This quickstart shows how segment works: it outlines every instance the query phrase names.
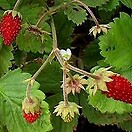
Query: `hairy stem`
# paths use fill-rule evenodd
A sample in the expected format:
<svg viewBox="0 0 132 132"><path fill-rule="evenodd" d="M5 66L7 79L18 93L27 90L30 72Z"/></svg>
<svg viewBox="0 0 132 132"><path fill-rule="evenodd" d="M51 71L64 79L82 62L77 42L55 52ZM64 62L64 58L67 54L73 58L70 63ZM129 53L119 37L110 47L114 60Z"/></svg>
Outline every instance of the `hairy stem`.
<svg viewBox="0 0 132 132"><path fill-rule="evenodd" d="M67 70L65 66L65 64L63 64L63 94L65 106L69 105L68 104L68 95L66 89L67 88L66 85L66 76ZM65 62L64 61L64 63L65 63Z"/></svg>
<svg viewBox="0 0 132 132"><path fill-rule="evenodd" d="M17 1L14 6L13 10L17 10L18 7L21 1L22 0L17 0Z"/></svg>
<svg viewBox="0 0 132 132"><path fill-rule="evenodd" d="M57 58L60 64L63 66L63 59L60 53L58 48L57 47L54 51L55 55Z"/></svg>
<svg viewBox="0 0 132 132"><path fill-rule="evenodd" d="M78 3L82 6L88 11L91 16L97 27L99 27L99 23L95 16L89 7L84 3L79 0L74 0L74 2Z"/></svg>
<svg viewBox="0 0 132 132"><path fill-rule="evenodd" d="M29 81L28 86L27 84L26 96L30 101L31 90L33 85L35 81L35 80L45 67L48 63L52 61L54 57L55 56L53 51L52 51L46 60L42 65L37 71L31 78Z"/></svg>
<svg viewBox="0 0 132 132"><path fill-rule="evenodd" d="M32 77L33 80L35 80L39 74L40 74L47 64L53 60L54 58L54 52L52 51L46 60L38 70Z"/></svg>
<svg viewBox="0 0 132 132"><path fill-rule="evenodd" d="M86 76L89 77L90 77L97 80L98 78L99 80L99 77L95 75L94 75L91 73L87 72L83 70L73 66L69 64L68 63L67 68L81 74Z"/></svg>
<svg viewBox="0 0 132 132"><path fill-rule="evenodd" d="M57 39L55 26L53 18L51 20L52 35L53 39L53 50L57 48Z"/></svg>

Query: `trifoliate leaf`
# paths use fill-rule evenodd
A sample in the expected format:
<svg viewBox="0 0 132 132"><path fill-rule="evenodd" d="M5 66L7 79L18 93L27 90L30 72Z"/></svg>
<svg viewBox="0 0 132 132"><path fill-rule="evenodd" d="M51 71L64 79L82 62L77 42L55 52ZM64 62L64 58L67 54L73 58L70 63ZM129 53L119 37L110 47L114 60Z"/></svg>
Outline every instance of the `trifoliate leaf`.
<svg viewBox="0 0 132 132"><path fill-rule="evenodd" d="M120 101L115 100L111 98L109 98L105 95L103 94L99 91L98 90L94 96L89 96L89 104L93 106L93 107L98 109L100 112L105 113L105 112L112 113L110 114L117 112L115 113L122 114L126 112L132 112L132 105L130 104L125 103Z"/></svg>
<svg viewBox="0 0 132 132"><path fill-rule="evenodd" d="M82 24L86 19L87 14L85 10L79 6L74 4L73 5L69 5L68 8L64 9L66 10L64 11L66 15L67 15L69 20L71 20L78 25Z"/></svg>
<svg viewBox="0 0 132 132"><path fill-rule="evenodd" d="M121 13L119 18L114 19L114 23L110 23L111 29L109 29L108 33L102 36L100 36L100 43L99 43L101 51L101 55L106 58L104 60L112 66L117 68L115 69L123 69L125 70L132 66L132 51L131 53L132 45L131 33L132 29L132 20L130 16L125 13Z"/></svg>
<svg viewBox="0 0 132 132"><path fill-rule="evenodd" d="M19 69L12 71L9 72L0 79L0 107L1 109L0 114L2 122L5 124L9 132L14 132L18 131L21 132L25 131L28 132L32 131L33 132L46 130L44 131L46 132L52 129L52 127L50 123L50 115L48 105L44 100L44 104L46 104L47 105L43 105L42 114L38 121L37 121L32 124L28 124L23 117L22 112L22 102L25 96L27 86L27 82L24 81L31 77L31 75L27 73L21 73L21 70ZM37 90L39 87L39 85L36 81L33 88L35 90L36 88L36 96L38 96L41 94L37 95Z"/></svg>
<svg viewBox="0 0 132 132"><path fill-rule="evenodd" d="M1 76L9 70L10 69L8 68L12 66L11 61L11 59L12 61L14 57L13 56L12 52L10 51L12 51L12 47L10 46L4 46L4 44L0 50L0 64L1 62L0 67L0 76Z"/></svg>
<svg viewBox="0 0 132 132"><path fill-rule="evenodd" d="M93 7L100 6L105 3L109 1L110 0L80 0L85 3L89 6Z"/></svg>

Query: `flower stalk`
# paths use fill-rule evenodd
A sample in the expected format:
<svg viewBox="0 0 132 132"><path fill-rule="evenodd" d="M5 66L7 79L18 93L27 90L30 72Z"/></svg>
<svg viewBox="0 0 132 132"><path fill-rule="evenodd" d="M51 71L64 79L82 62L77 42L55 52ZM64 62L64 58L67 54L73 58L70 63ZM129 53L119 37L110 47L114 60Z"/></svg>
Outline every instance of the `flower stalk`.
<svg viewBox="0 0 132 132"><path fill-rule="evenodd" d="M63 92L64 102L65 108L68 104L68 95L66 89L67 88L66 84L66 80L67 70L65 65L65 61L64 63L63 66Z"/></svg>
<svg viewBox="0 0 132 132"><path fill-rule="evenodd" d="M17 0L17 1L14 6L13 10L17 10L18 7L21 1L22 0Z"/></svg>
<svg viewBox="0 0 132 132"><path fill-rule="evenodd" d="M88 11L91 16L97 27L99 27L99 23L93 12L91 10L86 4L79 0L74 0L74 2L78 3L82 6Z"/></svg>

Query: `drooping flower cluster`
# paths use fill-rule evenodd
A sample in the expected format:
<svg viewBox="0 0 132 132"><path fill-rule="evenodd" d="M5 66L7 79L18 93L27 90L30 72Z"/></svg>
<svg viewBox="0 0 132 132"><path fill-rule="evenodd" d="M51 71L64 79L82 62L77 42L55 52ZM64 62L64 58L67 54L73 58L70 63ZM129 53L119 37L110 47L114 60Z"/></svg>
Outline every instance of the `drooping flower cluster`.
<svg viewBox="0 0 132 132"><path fill-rule="evenodd" d="M71 122L73 119L76 113L77 114L79 115L79 108L83 108L82 107L73 102L68 102L67 106L64 101L60 101L62 102L59 102L59 105L55 107L55 109L53 113L57 113L56 116L61 116L61 117L64 121L65 122Z"/></svg>

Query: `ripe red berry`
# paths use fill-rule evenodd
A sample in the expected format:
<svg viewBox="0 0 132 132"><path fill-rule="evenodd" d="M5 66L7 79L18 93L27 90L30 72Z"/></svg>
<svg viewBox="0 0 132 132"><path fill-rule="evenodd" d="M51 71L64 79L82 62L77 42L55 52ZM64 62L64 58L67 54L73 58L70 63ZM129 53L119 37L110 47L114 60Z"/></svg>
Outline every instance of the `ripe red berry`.
<svg viewBox="0 0 132 132"><path fill-rule="evenodd" d="M25 113L23 110L23 116L26 120L28 123L32 123L36 121L40 116L41 115L41 111L35 112L33 113L35 114L29 113Z"/></svg>
<svg viewBox="0 0 132 132"><path fill-rule="evenodd" d="M14 17L13 14L13 12L9 11L11 12L6 12L2 19L0 23L0 33L3 39L5 45L9 45L12 44L13 40L14 42L16 38L19 33L19 32L21 28L21 18L17 13Z"/></svg>
<svg viewBox="0 0 132 132"><path fill-rule="evenodd" d="M106 82L106 84L108 91L102 91L102 93L107 95L107 97L112 97L113 99L121 101L132 104L132 84L125 78L121 76L117 75L112 75L114 76L109 77L113 80L109 82Z"/></svg>

